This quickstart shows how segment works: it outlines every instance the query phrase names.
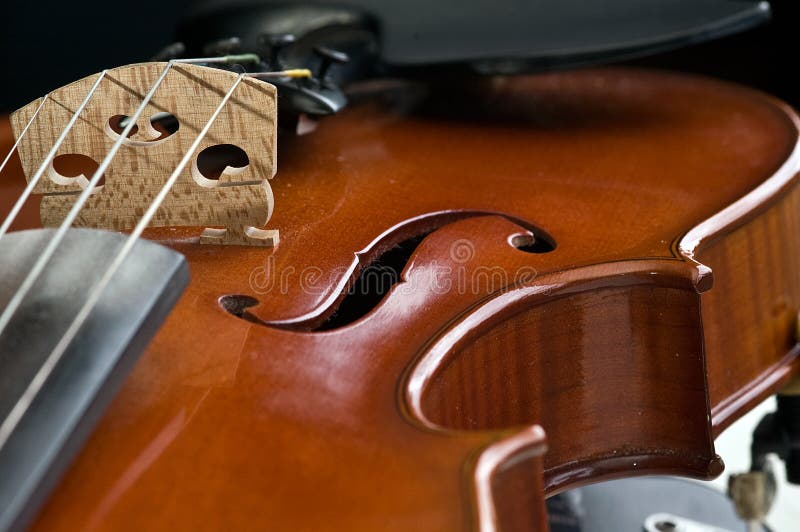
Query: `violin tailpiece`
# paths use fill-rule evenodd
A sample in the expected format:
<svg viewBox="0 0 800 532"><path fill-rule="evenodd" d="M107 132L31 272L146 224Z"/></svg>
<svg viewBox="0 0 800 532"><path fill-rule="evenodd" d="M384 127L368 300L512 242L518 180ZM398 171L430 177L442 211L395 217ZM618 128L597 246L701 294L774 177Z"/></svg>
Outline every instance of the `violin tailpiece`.
<svg viewBox="0 0 800 532"><path fill-rule="evenodd" d="M266 246L275 246L278 241L278 231L264 229L273 212L274 196L268 181L276 172L277 107L275 86L248 76L239 84L173 186L150 224L154 226L186 226L202 228L200 243ZM74 225L120 231L133 228L184 156L238 76L234 72L188 64L174 64L120 148ZM63 221L74 202L126 126L128 120L164 68L165 63L142 63L109 70L33 191L43 195L40 212L43 227L57 226ZM96 74L53 91L20 142L19 153L26 178L29 182L100 74ZM14 134L18 137L41 103L41 98L16 111L10 118Z"/></svg>

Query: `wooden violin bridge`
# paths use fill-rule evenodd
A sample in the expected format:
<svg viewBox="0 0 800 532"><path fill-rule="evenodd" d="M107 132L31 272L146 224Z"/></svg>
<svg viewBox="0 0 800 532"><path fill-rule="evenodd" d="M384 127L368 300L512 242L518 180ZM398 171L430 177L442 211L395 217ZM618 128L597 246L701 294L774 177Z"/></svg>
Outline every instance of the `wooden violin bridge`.
<svg viewBox="0 0 800 532"><path fill-rule="evenodd" d="M199 242L206 244L273 246L278 243L278 231L264 229L272 214L275 199L268 180L276 173L277 102L275 86L246 76L230 97L151 221L151 226L187 226L204 228ZM173 64L76 219L75 225L121 231L132 229L164 185L239 76L233 72L190 64ZM126 126L129 119L164 69L166 63L144 63L109 69L33 191L43 195L40 212L43 227L58 226ZM20 142L19 152L25 175L29 182L99 77L98 73L51 92ZM17 139L42 103L40 98L11 115L11 123Z"/></svg>

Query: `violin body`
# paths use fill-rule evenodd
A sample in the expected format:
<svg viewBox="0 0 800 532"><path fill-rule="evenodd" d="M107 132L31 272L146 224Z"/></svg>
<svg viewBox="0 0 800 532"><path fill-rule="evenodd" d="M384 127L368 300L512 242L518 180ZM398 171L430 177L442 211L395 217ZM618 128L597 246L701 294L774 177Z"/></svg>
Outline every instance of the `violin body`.
<svg viewBox="0 0 800 532"><path fill-rule="evenodd" d="M547 530L544 497L588 482L643 474L674 474L708 479L723 471L713 440L724 428L800 371L795 331L800 298L800 212L798 118L787 106L756 91L709 79L653 71L608 69L493 79L463 87L469 98L431 113L427 89L413 85L363 90L356 104L321 122L307 135L279 137L277 175L270 181L276 203L270 225L282 233L277 248L201 245L193 228L155 227L144 235L185 254L192 277L187 289L34 523L33 530L514 530ZM413 242L391 290L351 320L341 318L363 269ZM25 182L19 165L3 179L3 214ZM38 225L38 207L29 205L18 227Z"/></svg>

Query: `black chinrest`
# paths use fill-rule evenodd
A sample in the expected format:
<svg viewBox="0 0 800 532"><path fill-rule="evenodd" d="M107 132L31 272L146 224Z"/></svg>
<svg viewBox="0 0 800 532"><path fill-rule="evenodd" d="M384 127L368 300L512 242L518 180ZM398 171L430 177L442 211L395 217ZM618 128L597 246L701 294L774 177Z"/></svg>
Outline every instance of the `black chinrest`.
<svg viewBox="0 0 800 532"><path fill-rule="evenodd" d="M438 0L195 0L177 35L193 53L200 53L209 42L236 36L245 50L264 50L258 38L264 34L293 33L298 40L284 51L294 66L315 64L310 50L318 44L343 48L359 63L360 56L368 56L368 62L378 61L375 70L364 64L349 66L350 74L390 73L394 69L410 70L449 67L487 73L517 73L615 61L662 51L719 37L758 25L770 17L768 2L755 0Z"/></svg>

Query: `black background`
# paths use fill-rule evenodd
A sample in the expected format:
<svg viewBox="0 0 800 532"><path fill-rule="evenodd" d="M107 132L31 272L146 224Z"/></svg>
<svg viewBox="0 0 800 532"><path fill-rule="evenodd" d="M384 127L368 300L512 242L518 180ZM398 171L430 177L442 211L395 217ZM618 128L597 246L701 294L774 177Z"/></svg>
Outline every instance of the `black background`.
<svg viewBox="0 0 800 532"><path fill-rule="evenodd" d="M0 2L2 61L0 65L3 80L0 86L0 110L9 112L67 83L110 67L146 60L171 40L174 29L189 0L104 0L67 1L5 0Z"/></svg>
<svg viewBox="0 0 800 532"><path fill-rule="evenodd" d="M163 46L171 42L174 28L192 0L163 1L151 0L137 0L133 2L88 0L82 2L22 1L12 0L2 5L2 53L0 93L0 112L11 111L63 84L106 68L147 59ZM800 65L798 39L800 31L800 3L796 0L772 0L774 20L760 28L735 36L638 61L634 64L705 73L762 88L796 105L800 105L800 75L793 75Z"/></svg>

